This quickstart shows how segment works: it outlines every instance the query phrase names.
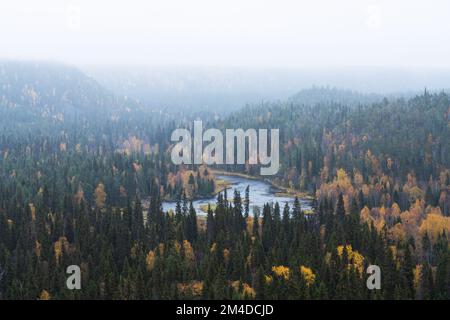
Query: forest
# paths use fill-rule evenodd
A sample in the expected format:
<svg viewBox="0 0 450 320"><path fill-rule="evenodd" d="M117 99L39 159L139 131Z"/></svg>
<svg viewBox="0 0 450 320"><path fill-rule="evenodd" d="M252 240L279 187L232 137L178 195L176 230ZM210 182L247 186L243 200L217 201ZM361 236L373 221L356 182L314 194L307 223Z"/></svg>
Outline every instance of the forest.
<svg viewBox="0 0 450 320"><path fill-rule="evenodd" d="M7 62L0 65L0 299L379 299L450 299L450 94L425 91L410 97L378 97L325 88L306 90L283 101L251 104L218 117L207 111L188 113L152 108L133 98L116 95L76 68L61 65ZM269 182L298 196L307 195L314 200L314 212L304 212L298 197L292 205L269 203L260 208L250 208L251 190L241 194L230 189L220 190L214 171L220 170L259 178L259 165L174 165L170 158L172 130L188 126L200 116L205 126L219 128L278 128L280 132L280 171ZM67 290L66 270L69 265L80 265L82 290ZM381 270L381 290L369 290L366 285L368 265L378 265ZM203 215L191 205L194 199L214 195L216 200ZM163 212L162 201L178 201L175 211Z"/></svg>

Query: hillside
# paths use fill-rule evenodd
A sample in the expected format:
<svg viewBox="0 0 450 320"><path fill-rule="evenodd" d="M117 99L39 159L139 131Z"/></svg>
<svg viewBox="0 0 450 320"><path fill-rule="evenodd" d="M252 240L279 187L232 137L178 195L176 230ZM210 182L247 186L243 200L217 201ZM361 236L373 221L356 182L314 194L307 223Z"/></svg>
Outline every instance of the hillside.
<svg viewBox="0 0 450 320"><path fill-rule="evenodd" d="M96 81L74 67L61 64L40 62L28 62L0 61L0 106L6 114L20 114L24 120L26 115L40 118L57 120L61 121L67 117L82 116L108 116L136 108L137 104L114 95L103 87Z"/></svg>
<svg viewBox="0 0 450 320"><path fill-rule="evenodd" d="M385 97L379 94L367 94L361 93L354 91L349 90L339 89L335 87L313 87L311 88L302 90L297 93L289 98L290 102L298 104L313 105L321 103L338 103L346 105L352 105L365 104L379 102Z"/></svg>

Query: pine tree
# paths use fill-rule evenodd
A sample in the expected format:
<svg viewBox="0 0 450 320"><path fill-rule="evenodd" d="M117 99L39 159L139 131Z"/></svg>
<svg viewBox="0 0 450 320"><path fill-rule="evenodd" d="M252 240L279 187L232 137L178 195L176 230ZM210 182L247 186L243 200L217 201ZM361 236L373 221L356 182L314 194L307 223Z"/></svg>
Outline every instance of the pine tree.
<svg viewBox="0 0 450 320"><path fill-rule="evenodd" d="M207 226L206 224L207 230L206 229L207 237L207 242L209 246L212 244L216 237L216 228L214 215L210 205L208 203L207 218Z"/></svg>
<svg viewBox="0 0 450 320"><path fill-rule="evenodd" d="M250 186L248 185L245 190L244 210L244 217L246 220L249 216L250 197Z"/></svg>
<svg viewBox="0 0 450 320"><path fill-rule="evenodd" d="M336 206L335 213L338 218L341 219L345 216L345 210L343 197L342 193L339 193L339 195Z"/></svg>

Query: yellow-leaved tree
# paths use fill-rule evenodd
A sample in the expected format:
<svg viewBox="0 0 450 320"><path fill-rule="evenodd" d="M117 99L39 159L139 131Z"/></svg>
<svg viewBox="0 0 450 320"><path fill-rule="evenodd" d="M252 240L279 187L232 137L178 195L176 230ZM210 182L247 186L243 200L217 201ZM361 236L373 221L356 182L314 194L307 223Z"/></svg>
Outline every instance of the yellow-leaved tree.
<svg viewBox="0 0 450 320"><path fill-rule="evenodd" d="M106 200L107 195L105 191L105 188L103 183L99 183L96 189L95 190L94 195L95 201L97 208L101 209L104 208Z"/></svg>
<svg viewBox="0 0 450 320"><path fill-rule="evenodd" d="M285 279L285 280L289 280L290 276L290 269L287 267L281 265L279 266L273 266L272 269L273 272L277 277L281 277Z"/></svg>
<svg viewBox="0 0 450 320"><path fill-rule="evenodd" d="M196 296L201 296L203 292L203 288L204 286L203 281L200 281L194 280L189 282L177 283L177 289L179 293L183 296L183 295Z"/></svg>
<svg viewBox="0 0 450 320"><path fill-rule="evenodd" d="M312 270L313 269L301 265L300 268L300 273L308 286L310 286L314 283L316 276Z"/></svg>
<svg viewBox="0 0 450 320"><path fill-rule="evenodd" d="M244 283L238 280L232 282L231 286L235 292L236 293L238 294L240 299L256 298L256 293L254 289L248 284L244 282Z"/></svg>
<svg viewBox="0 0 450 320"><path fill-rule="evenodd" d="M146 262L147 270L151 272L153 270L155 262L156 256L155 257L155 252L152 250L150 250L147 255L146 258Z"/></svg>
<svg viewBox="0 0 450 320"><path fill-rule="evenodd" d="M430 237L433 242L435 242L440 234L445 233L448 235L450 234L450 217L445 217L441 215L439 209L439 212L434 212L427 215L426 219L423 220L420 226L419 231L422 236L426 234Z"/></svg>
<svg viewBox="0 0 450 320"><path fill-rule="evenodd" d="M42 290L39 297L39 300L50 300L51 298L51 297L48 291L46 290Z"/></svg>
<svg viewBox="0 0 450 320"><path fill-rule="evenodd" d="M59 264L60 258L62 257L63 251L63 249L65 253L69 253L70 249L70 244L67 239L66 237L62 236L54 243L54 252L56 263L57 264Z"/></svg>
<svg viewBox="0 0 450 320"><path fill-rule="evenodd" d="M193 268L195 264L195 256L194 251L191 244L188 240L183 240L183 247L184 257L186 262L189 267L189 268Z"/></svg>
<svg viewBox="0 0 450 320"><path fill-rule="evenodd" d="M364 257L357 251L353 250L351 245L347 245L345 246L341 245L337 247L338 256L342 258L345 249L348 261L348 268L354 268L360 275L363 273L364 269Z"/></svg>

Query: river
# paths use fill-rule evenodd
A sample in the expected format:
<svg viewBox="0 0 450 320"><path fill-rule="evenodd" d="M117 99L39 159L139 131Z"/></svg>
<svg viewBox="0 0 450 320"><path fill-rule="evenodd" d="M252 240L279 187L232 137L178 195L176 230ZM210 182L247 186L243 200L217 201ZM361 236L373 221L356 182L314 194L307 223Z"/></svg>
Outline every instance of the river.
<svg viewBox="0 0 450 320"><path fill-rule="evenodd" d="M217 175L216 178L220 180L226 180L230 185L227 191L228 198L232 200L234 193L234 189L240 192L242 199L245 197L245 190L247 186L250 186L250 214L252 214L254 206L262 209L262 207L265 203L273 203L278 202L282 211L285 203L291 204L291 208L294 201L294 197L291 197L277 194L277 190L268 182L260 180L244 178L245 177L230 175ZM209 203L210 204L216 204L217 195L210 198L200 199L193 201L193 205L197 213L201 215L206 213L201 208ZM175 210L176 202L167 201L163 202L163 211ZM310 200L303 199L299 199L303 210L310 210L312 209Z"/></svg>

